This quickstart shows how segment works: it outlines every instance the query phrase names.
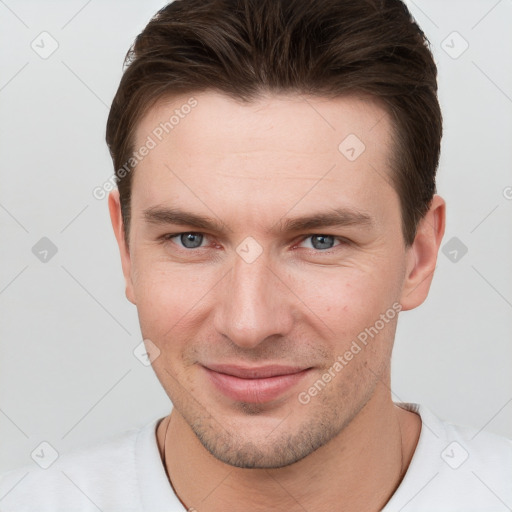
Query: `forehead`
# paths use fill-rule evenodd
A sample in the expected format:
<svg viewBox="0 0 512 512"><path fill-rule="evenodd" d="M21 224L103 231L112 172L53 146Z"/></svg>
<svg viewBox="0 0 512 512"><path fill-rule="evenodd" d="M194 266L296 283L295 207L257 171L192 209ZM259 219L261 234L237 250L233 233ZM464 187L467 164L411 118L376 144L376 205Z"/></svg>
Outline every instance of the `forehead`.
<svg viewBox="0 0 512 512"><path fill-rule="evenodd" d="M198 94L182 95L169 98L161 98L141 119L135 131L135 146L140 147L149 134L158 140L172 138L185 151L200 143L204 149L222 149L237 147L242 143L247 150L261 149L261 142L268 149L276 148L301 152L309 150L313 152L339 150L338 145L348 134L356 135L369 150L376 145L389 144L390 118L382 102L371 96L352 95L334 98L326 98L295 94L265 94L249 102L243 102L214 91L207 91Z"/></svg>
<svg viewBox="0 0 512 512"><path fill-rule="evenodd" d="M230 203L235 209L243 205L248 219L252 213L261 215L262 207L273 208L278 202L284 211L300 199L300 209L322 201L327 207L345 206L349 207L372 206L377 216L380 202L394 192L389 184L389 159L392 149L390 118L383 106L373 98L350 96L331 99L297 95L266 95L248 103L233 100L222 94L210 91L160 100L143 118L136 129L135 148L143 147L151 139L151 148L136 168L133 185L135 201L143 208L170 202L188 202L206 213L207 201L215 201L217 209L226 209Z"/></svg>

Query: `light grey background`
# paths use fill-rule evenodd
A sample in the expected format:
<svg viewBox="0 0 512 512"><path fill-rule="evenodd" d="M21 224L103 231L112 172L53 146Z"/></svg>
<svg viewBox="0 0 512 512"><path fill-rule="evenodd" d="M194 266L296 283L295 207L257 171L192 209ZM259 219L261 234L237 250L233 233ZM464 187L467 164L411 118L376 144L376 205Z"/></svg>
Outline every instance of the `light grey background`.
<svg viewBox="0 0 512 512"><path fill-rule="evenodd" d="M2 313L0 328L0 470L32 462L29 454L44 440L61 452L81 444L93 442L167 414L171 405L151 370L132 355L141 338L135 308L125 299L122 273L105 200L96 200L91 192L114 172L103 137L108 108L119 82L126 49L164 1L30 1L0 0L0 220L1 232L0 305ZM439 70L440 99L445 119L442 157L437 190L448 202L448 220L444 244L455 237L468 248L467 255L449 245L440 255L430 297L419 309L401 314L394 355L392 388L395 400L422 402L443 418L512 437L512 392L510 367L512 360L512 149L512 0L419 0L407 2L431 42ZM42 237L48 237L59 251L42 263L31 250ZM43 60L30 45L48 53L53 43L45 31L59 44L55 52Z"/></svg>

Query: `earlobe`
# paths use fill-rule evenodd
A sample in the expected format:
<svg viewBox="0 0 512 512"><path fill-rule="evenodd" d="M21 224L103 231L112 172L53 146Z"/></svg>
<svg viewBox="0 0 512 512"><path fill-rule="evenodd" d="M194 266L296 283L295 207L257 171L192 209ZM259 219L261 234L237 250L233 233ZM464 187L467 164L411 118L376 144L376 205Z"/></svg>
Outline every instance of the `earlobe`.
<svg viewBox="0 0 512 512"><path fill-rule="evenodd" d="M136 304L133 284L131 274L131 259L129 249L124 236L124 226L121 211L120 199L118 190L114 190L109 194L108 201L109 211L112 225L117 242L121 258L122 268L126 286L126 296L128 300L134 304Z"/></svg>
<svg viewBox="0 0 512 512"><path fill-rule="evenodd" d="M438 253L445 229L446 215L446 205L444 199L437 194L433 197L430 209L418 225L417 232L412 246L408 248L406 273L400 302L403 310L414 309L424 302L428 295L437 261Z"/></svg>

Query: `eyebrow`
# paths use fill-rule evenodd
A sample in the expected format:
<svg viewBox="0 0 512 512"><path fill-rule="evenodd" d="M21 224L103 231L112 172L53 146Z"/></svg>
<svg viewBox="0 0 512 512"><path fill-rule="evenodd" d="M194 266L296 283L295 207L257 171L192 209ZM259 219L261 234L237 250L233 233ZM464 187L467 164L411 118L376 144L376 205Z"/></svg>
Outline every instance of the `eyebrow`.
<svg viewBox="0 0 512 512"><path fill-rule="evenodd" d="M294 218L282 218L269 229L267 233L274 231L281 232L294 232L331 227L359 226L369 228L374 226L373 218L369 213L351 208L335 208L328 211L315 213ZM214 232L221 232L226 230L226 225L217 219L175 208L156 206L143 210L143 216L146 222L155 225L181 225Z"/></svg>

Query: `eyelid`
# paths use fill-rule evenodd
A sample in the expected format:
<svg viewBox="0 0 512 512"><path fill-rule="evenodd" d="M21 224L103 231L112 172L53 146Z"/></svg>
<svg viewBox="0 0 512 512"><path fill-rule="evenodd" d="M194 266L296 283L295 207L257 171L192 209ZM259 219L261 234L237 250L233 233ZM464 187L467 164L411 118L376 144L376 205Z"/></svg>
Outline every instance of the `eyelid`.
<svg viewBox="0 0 512 512"><path fill-rule="evenodd" d="M179 235L189 234L202 235L205 240L209 239L209 235L205 233L198 231L181 231L183 232L167 233L159 237L158 236L158 240L163 242L170 241L174 238L181 236ZM207 248L207 245L191 249L176 244L179 248L190 252L194 250Z"/></svg>
<svg viewBox="0 0 512 512"><path fill-rule="evenodd" d="M320 250L312 248L306 248L318 253L327 253L335 248L343 245L347 245L351 243L349 240L344 237L334 235L322 232L312 233L306 235L302 235L298 242L294 245L296 246L304 242L314 236L321 236L333 238L334 240L340 243L328 249Z"/></svg>

